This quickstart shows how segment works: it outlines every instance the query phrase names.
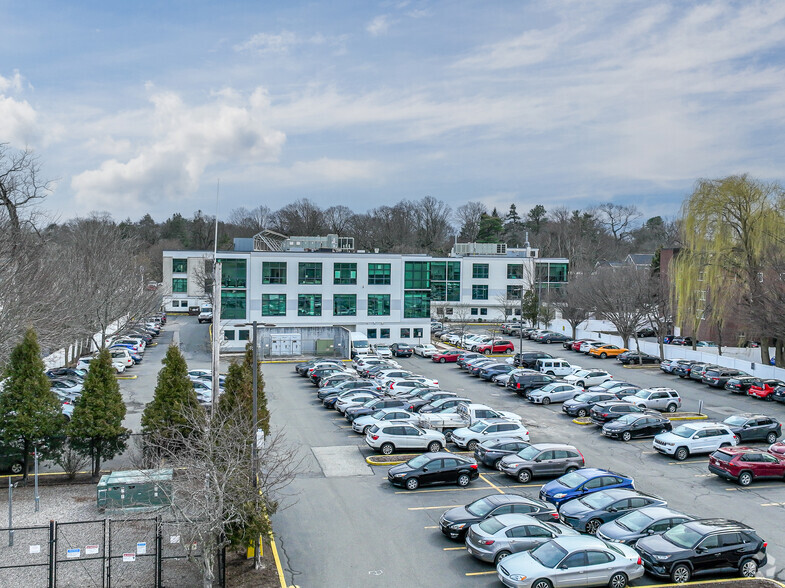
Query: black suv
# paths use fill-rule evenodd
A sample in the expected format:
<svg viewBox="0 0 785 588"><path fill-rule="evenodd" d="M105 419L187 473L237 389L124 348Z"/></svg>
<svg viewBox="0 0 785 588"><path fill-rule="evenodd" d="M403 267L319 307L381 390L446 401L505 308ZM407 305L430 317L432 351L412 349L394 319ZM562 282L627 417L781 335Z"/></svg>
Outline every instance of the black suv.
<svg viewBox="0 0 785 588"><path fill-rule="evenodd" d="M393 356L398 357L411 357L413 353L413 348L409 344L403 343L395 343L390 346L391 352Z"/></svg>
<svg viewBox="0 0 785 588"><path fill-rule="evenodd" d="M760 414L742 413L727 418L723 421L739 439L739 443L759 441L771 444L775 443L782 433L782 429L781 425L775 418Z"/></svg>
<svg viewBox="0 0 785 588"><path fill-rule="evenodd" d="M512 376L508 379L507 387L512 389L518 394L526 397L529 391L540 388L559 379L556 377L538 373L525 373Z"/></svg>
<svg viewBox="0 0 785 588"><path fill-rule="evenodd" d="M648 412L646 410L628 402L618 401L605 401L597 404L591 409L590 414L592 422L596 425L601 426L622 416L633 413L636 414Z"/></svg>
<svg viewBox="0 0 785 588"><path fill-rule="evenodd" d="M766 543L749 527L739 522L725 519L706 519L692 521L675 526L663 534L644 537L638 540L635 548L640 555L646 571L658 577L669 577L673 582L682 583L690 581L693 575L718 573L735 571L744 577L754 577L758 569L766 564Z"/></svg>
<svg viewBox="0 0 785 588"><path fill-rule="evenodd" d="M533 352L528 352L516 353L513 360L515 366L517 367L534 368L538 359L551 359L554 357L548 353L535 351Z"/></svg>

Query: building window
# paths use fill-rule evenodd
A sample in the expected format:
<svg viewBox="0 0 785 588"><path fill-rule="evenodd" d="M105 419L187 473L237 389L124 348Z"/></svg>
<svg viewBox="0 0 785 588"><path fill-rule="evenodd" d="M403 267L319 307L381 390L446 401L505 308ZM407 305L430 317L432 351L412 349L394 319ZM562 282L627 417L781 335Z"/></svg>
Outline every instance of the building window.
<svg viewBox="0 0 785 588"><path fill-rule="evenodd" d="M385 263L368 263L368 285L391 285L391 264Z"/></svg>
<svg viewBox="0 0 785 588"><path fill-rule="evenodd" d="M523 286L519 285L507 285L507 300L520 300L522 293Z"/></svg>
<svg viewBox="0 0 785 588"><path fill-rule="evenodd" d="M235 331L233 330L228 330L224 331L224 340L230 341L234 341L235 339Z"/></svg>
<svg viewBox="0 0 785 588"><path fill-rule="evenodd" d="M333 294L333 316L356 316L356 303L357 297L353 294L349 295L343 294Z"/></svg>
<svg viewBox="0 0 785 588"><path fill-rule="evenodd" d="M478 308L471 308L470 310L470 314L473 315L473 316L478 314Z"/></svg>
<svg viewBox="0 0 785 588"><path fill-rule="evenodd" d="M416 338L422 338L423 336L423 329L421 328L414 328L413 331L413 337Z"/></svg>
<svg viewBox="0 0 785 588"><path fill-rule="evenodd" d="M388 328L381 328L380 331L380 338L383 339L389 339L390 337L390 329Z"/></svg>
<svg viewBox="0 0 785 588"><path fill-rule="evenodd" d="M447 263L447 280L454 281L459 281L461 272L460 269L461 267L461 263L457 261L451 261Z"/></svg>
<svg viewBox="0 0 785 588"><path fill-rule="evenodd" d="M286 294L262 294L262 316L286 316Z"/></svg>
<svg viewBox="0 0 785 588"><path fill-rule="evenodd" d="M370 339L376 339L377 337L377 329L367 329L367 338Z"/></svg>
<svg viewBox="0 0 785 588"><path fill-rule="evenodd" d="M322 281L322 263L302 262L299 265L299 284L304 285L321 285Z"/></svg>
<svg viewBox="0 0 785 588"><path fill-rule="evenodd" d="M422 292L404 292L404 318L426 318L430 317L430 293L429 291Z"/></svg>
<svg viewBox="0 0 785 588"><path fill-rule="evenodd" d="M222 290L221 297L221 319L246 319L246 291L242 290Z"/></svg>
<svg viewBox="0 0 785 588"><path fill-rule="evenodd" d="M220 261L222 265L221 271L222 275L222 288L246 288L246 259L224 259Z"/></svg>
<svg viewBox="0 0 785 588"><path fill-rule="evenodd" d="M300 294L298 297L298 316L321 316L322 298L321 294Z"/></svg>
<svg viewBox="0 0 785 588"><path fill-rule="evenodd" d="M390 294L368 294L368 316L390 316Z"/></svg>
<svg viewBox="0 0 785 588"><path fill-rule="evenodd" d="M431 287L431 299L434 301L446 301L446 282L432 282Z"/></svg>
<svg viewBox="0 0 785 588"><path fill-rule="evenodd" d="M413 262L407 261L405 264L404 289L426 290L430 290L429 262Z"/></svg>
<svg viewBox="0 0 785 588"><path fill-rule="evenodd" d="M410 338L410 329L408 328L401 328L400 330L400 334L401 338Z"/></svg>
<svg viewBox="0 0 785 588"><path fill-rule="evenodd" d="M250 332L249 330L239 330L238 333L238 340L244 341L248 341Z"/></svg>
<svg viewBox="0 0 785 588"><path fill-rule="evenodd" d="M460 282L447 282L447 301L456 302L460 302Z"/></svg>
<svg viewBox="0 0 785 588"><path fill-rule="evenodd" d="M285 285L287 282L287 262L263 262L263 273L262 284L268 284Z"/></svg>
<svg viewBox="0 0 785 588"><path fill-rule="evenodd" d="M472 285L472 300L488 300L488 285Z"/></svg>
<svg viewBox="0 0 785 588"><path fill-rule="evenodd" d="M187 292L187 278L172 278L172 292L183 293Z"/></svg>
<svg viewBox="0 0 785 588"><path fill-rule="evenodd" d="M507 264L507 279L519 279L517 280L523 279L523 264Z"/></svg>
<svg viewBox="0 0 785 588"><path fill-rule="evenodd" d="M355 285L357 282L357 263L334 263L334 284L339 285Z"/></svg>
<svg viewBox="0 0 785 588"><path fill-rule="evenodd" d="M521 310L520 308L516 308L514 312L514 313L516 316L520 316L521 314Z"/></svg>
<svg viewBox="0 0 785 588"><path fill-rule="evenodd" d="M187 259L173 259L173 273L187 273Z"/></svg>
<svg viewBox="0 0 785 588"><path fill-rule="evenodd" d="M488 313L488 309L486 308L480 308L480 315L487 315Z"/></svg>
<svg viewBox="0 0 785 588"><path fill-rule="evenodd" d="M537 263L536 268L536 281L542 283L567 283L568 263Z"/></svg>
<svg viewBox="0 0 785 588"><path fill-rule="evenodd" d="M454 310L452 307L449 307L445 309L445 314L448 315L452 315Z"/></svg>
<svg viewBox="0 0 785 588"><path fill-rule="evenodd" d="M489 276L489 264L482 264L475 263L473 266L473 276L472 274L473 279L487 279Z"/></svg>

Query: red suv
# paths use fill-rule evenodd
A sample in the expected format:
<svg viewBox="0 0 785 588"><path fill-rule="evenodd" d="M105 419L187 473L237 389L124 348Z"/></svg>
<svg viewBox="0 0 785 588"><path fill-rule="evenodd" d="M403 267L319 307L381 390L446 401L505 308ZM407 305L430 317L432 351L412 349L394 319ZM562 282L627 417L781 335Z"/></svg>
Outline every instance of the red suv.
<svg viewBox="0 0 785 588"><path fill-rule="evenodd" d="M709 471L724 478L734 480L743 486L748 486L754 479L763 478L772 478L785 479L785 457L779 457L766 451L747 447L726 447L713 452L709 459Z"/></svg>
<svg viewBox="0 0 785 588"><path fill-rule="evenodd" d="M477 346L476 351L479 353L483 353L487 354L494 353L506 353L514 351L514 346L512 342L504 340L499 340L501 341L496 341L491 344L486 344Z"/></svg>
<svg viewBox="0 0 785 588"><path fill-rule="evenodd" d="M751 386L746 393L750 396L754 396L763 399L769 399L773 394L776 387L783 385L785 385L785 382L777 380L765 380L757 384Z"/></svg>

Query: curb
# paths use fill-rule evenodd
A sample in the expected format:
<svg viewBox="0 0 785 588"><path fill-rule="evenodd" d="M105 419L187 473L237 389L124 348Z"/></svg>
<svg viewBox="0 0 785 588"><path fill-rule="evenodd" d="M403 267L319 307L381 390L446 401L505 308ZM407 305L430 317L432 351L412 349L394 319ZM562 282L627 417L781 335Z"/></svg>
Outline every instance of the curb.
<svg viewBox="0 0 785 588"><path fill-rule="evenodd" d="M695 585L708 584L718 584L743 581L764 582L769 582L777 586L785 588L785 584L776 580L760 577L750 578L738 577L740 578L709 580L701 580L682 583L670 583L649 585L648 588L658 588Z"/></svg>
<svg viewBox="0 0 785 588"><path fill-rule="evenodd" d="M697 413L688 413L663 413L666 418L671 421L683 421L700 420L704 420L708 419L708 415Z"/></svg>
<svg viewBox="0 0 785 588"><path fill-rule="evenodd" d="M659 365L655 364L640 364L642 365L634 364L622 364L623 369L659 369Z"/></svg>
<svg viewBox="0 0 785 588"><path fill-rule="evenodd" d="M394 456L374 455L366 457L366 464L373 466L387 466L398 465L407 461L419 455L423 455L420 453L416 453L414 454L399 454ZM460 455L473 455L473 452L463 451L458 451L454 452L450 452ZM442 451L448 451L446 448ZM388 461L380 461L383 459Z"/></svg>
<svg viewBox="0 0 785 588"><path fill-rule="evenodd" d="M572 420L573 423L584 426L593 424L593 421L588 417L579 417Z"/></svg>
<svg viewBox="0 0 785 588"><path fill-rule="evenodd" d="M134 375L124 376L117 375L116 378L116 379L121 380L133 380L138 378L138 375Z"/></svg>

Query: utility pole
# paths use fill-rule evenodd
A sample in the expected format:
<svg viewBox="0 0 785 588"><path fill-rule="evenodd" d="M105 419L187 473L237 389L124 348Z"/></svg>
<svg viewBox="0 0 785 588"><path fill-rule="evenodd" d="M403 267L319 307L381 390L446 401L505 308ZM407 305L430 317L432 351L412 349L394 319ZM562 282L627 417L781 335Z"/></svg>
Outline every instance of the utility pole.
<svg viewBox="0 0 785 588"><path fill-rule="evenodd" d="M40 500L38 486L39 462L39 457L38 452L36 446L34 456L34 490L35 512L40 512Z"/></svg>
<svg viewBox="0 0 785 588"><path fill-rule="evenodd" d="M213 305L212 338L212 396L211 403L213 412L217 405L217 398L220 386L219 372L220 358L221 306L221 292L222 270L221 262L216 259L214 261Z"/></svg>

